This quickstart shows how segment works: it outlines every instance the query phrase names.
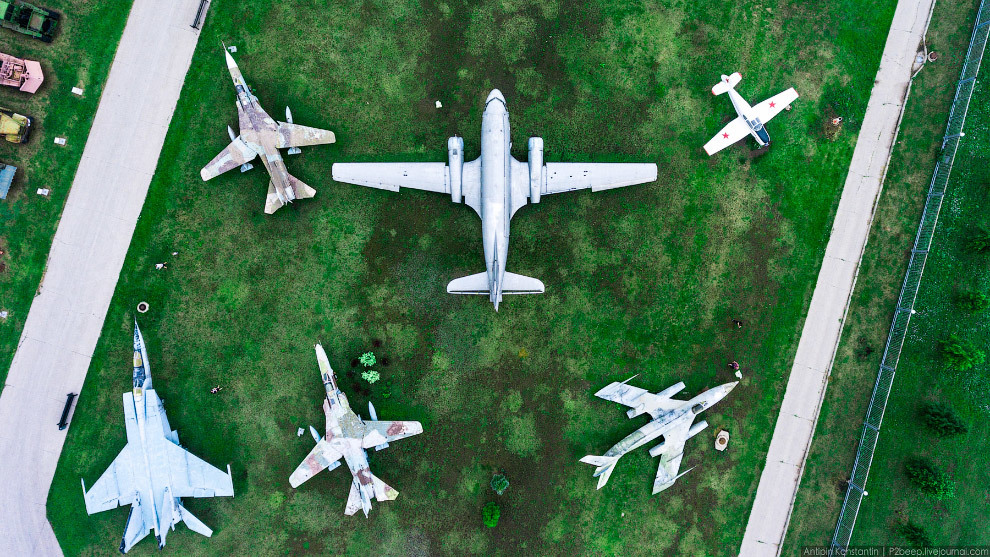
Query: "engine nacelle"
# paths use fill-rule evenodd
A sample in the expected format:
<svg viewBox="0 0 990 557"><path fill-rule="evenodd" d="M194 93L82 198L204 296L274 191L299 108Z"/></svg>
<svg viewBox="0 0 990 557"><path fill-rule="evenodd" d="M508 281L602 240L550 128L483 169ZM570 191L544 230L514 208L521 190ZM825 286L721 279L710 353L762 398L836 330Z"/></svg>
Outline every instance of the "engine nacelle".
<svg viewBox="0 0 990 557"><path fill-rule="evenodd" d="M539 203L542 189L545 178L544 173L544 161L543 150L544 146L542 138L536 137L531 137L528 141L528 152L530 203Z"/></svg>
<svg viewBox="0 0 990 557"><path fill-rule="evenodd" d="M449 159L448 170L448 183L453 203L462 203L462 180L463 158L463 149L464 143L463 138L457 136L448 138L448 155Z"/></svg>
<svg viewBox="0 0 990 557"><path fill-rule="evenodd" d="M709 426L708 425L707 421L702 421L693 425L689 430L687 436L688 439L696 435Z"/></svg>

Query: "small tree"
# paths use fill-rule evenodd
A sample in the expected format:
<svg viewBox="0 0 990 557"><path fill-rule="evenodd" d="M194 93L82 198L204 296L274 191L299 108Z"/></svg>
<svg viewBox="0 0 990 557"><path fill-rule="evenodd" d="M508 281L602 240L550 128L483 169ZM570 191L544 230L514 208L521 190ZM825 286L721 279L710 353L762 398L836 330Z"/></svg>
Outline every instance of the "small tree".
<svg viewBox="0 0 990 557"><path fill-rule="evenodd" d="M935 467L935 465L926 459L916 457L908 460L905 466L908 477L915 486L924 493L930 495L939 500L950 499L954 497L954 483L947 474Z"/></svg>
<svg viewBox="0 0 990 557"><path fill-rule="evenodd" d="M948 437L968 432L968 427L951 406L928 401L921 406L920 413L922 419L926 426L931 429L934 433L940 437Z"/></svg>
<svg viewBox="0 0 990 557"><path fill-rule="evenodd" d="M897 527L897 531L903 536L910 545L917 547L932 547L933 541L925 529L921 526L909 520L908 522L901 524Z"/></svg>
<svg viewBox="0 0 990 557"><path fill-rule="evenodd" d="M497 473L493 477L490 483L491 488L495 491L497 495L502 495L509 486L509 482L506 476L502 474Z"/></svg>
<svg viewBox="0 0 990 557"><path fill-rule="evenodd" d="M380 376L379 372L372 370L369 370L362 372L362 378L366 380L369 383L373 384L379 380Z"/></svg>
<svg viewBox="0 0 990 557"><path fill-rule="evenodd" d="M980 312L990 307L990 295L984 292L975 290L971 290L960 293L956 298L956 303L959 308L965 311L972 313Z"/></svg>
<svg viewBox="0 0 990 557"><path fill-rule="evenodd" d="M483 506L483 522L486 527L493 528L497 525L500 517L500 509L497 503L493 502L489 502Z"/></svg>
<svg viewBox="0 0 990 557"><path fill-rule="evenodd" d="M377 360L373 352L366 352L360 356L359 361L364 367L371 367L376 364Z"/></svg>
<svg viewBox="0 0 990 557"><path fill-rule="evenodd" d="M950 366L962 371L969 369L984 362L986 358L985 352L981 350L968 341L961 338L952 333L946 340L942 342L942 352Z"/></svg>
<svg viewBox="0 0 990 557"><path fill-rule="evenodd" d="M967 242L967 246L970 251L977 253L985 253L990 251L990 230L985 226L979 226L973 233Z"/></svg>

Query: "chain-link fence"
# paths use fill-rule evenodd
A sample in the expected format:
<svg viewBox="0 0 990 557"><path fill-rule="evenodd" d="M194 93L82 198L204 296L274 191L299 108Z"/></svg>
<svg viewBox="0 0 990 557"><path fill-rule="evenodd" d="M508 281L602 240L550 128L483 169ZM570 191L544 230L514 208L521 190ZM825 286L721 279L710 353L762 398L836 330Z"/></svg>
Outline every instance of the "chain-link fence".
<svg viewBox="0 0 990 557"><path fill-rule="evenodd" d="M952 106L941 151L936 166L888 337L875 386L867 412L859 446L831 545L835 553L844 553L848 547L862 500L869 470L874 454L885 409L917 294L959 141L963 136L963 126L990 31L990 2L982 0Z"/></svg>

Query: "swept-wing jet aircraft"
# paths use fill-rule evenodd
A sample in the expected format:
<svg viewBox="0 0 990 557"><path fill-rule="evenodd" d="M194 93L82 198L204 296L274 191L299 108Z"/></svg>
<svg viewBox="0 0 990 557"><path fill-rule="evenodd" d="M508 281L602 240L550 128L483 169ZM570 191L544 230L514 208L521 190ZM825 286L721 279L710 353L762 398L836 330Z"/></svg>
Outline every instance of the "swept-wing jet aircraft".
<svg viewBox="0 0 990 557"><path fill-rule="evenodd" d="M372 420L363 420L350 408L347 398L336 385L336 380L323 347L317 343L315 349L326 394L323 406L326 417L326 436L321 438L314 428L309 428L317 444L288 479L294 489L324 469L333 470L341 465L340 458L344 458L353 477L345 511L345 515L354 515L360 508L367 518L371 505L371 498L375 497L378 501L393 500L398 496L398 492L371 473L365 449L374 447L377 451L386 448L390 442L422 433L422 425L415 421L377 421L373 406L369 405Z"/></svg>
<svg viewBox="0 0 990 557"><path fill-rule="evenodd" d="M652 489L655 494L673 485L677 479L689 471L678 474L686 440L708 427L706 420L692 425L698 414L715 404L727 395L739 382L734 382L721 385L704 392L686 401L671 398L686 387L680 382L656 394L627 384L630 379L622 382L614 382L597 392L595 396L631 407L627 414L630 419L647 412L653 420L632 433L609 449L603 456L587 455L579 461L597 467L593 476L599 478L597 489L601 489L607 482L619 458L629 452L662 436L663 440L648 451L651 457L661 456L658 472Z"/></svg>
<svg viewBox="0 0 990 557"><path fill-rule="evenodd" d="M794 88L790 88L754 106L750 106L736 91L734 87L741 79L741 74L737 72L729 76L721 75L722 80L712 88L712 94L717 95L728 93L731 102L737 113L738 117L730 122L704 146L705 151L711 155L749 135L753 137L761 147L770 144L770 138L764 126L768 122L781 111L787 107L799 96Z"/></svg>
<svg viewBox="0 0 990 557"><path fill-rule="evenodd" d="M232 142L201 170L201 177L205 181L238 167L244 172L254 167L250 163L257 155L271 176L264 211L270 215L285 204L297 199L314 197L316 191L302 181L288 173L278 149L288 148L288 154L298 154L302 146L335 143L335 135L331 131L293 124L290 109L286 108L286 122L276 122L261 107L257 97L252 94L231 55L225 48L226 63L237 92L237 106L240 135L235 135L228 125L228 133Z"/></svg>
<svg viewBox="0 0 990 557"><path fill-rule="evenodd" d="M164 547L169 530L182 521L194 531L210 538L212 530L183 507L181 497L234 496L229 464L226 473L207 463L180 447L177 432L170 427L161 400L152 386L150 368L142 335L135 321L133 367L133 390L123 394L123 399L127 444L88 492L84 480L82 484L87 513L92 514L125 505L132 505L119 548L124 554L154 529L159 549Z"/></svg>
<svg viewBox="0 0 990 557"><path fill-rule="evenodd" d="M450 194L454 203L464 202L476 211L481 218L486 271L453 280L447 286L447 293L488 295L496 310L504 294L533 294L545 292L541 280L505 271L509 236L509 222L517 210L529 203L539 203L542 195L585 189L597 191L656 181L658 165L650 163L543 163L543 139L534 136L528 140L528 163L517 161L511 155L509 119L504 97L497 89L488 94L482 119L481 156L474 161L464 162L464 141L460 136L448 139L448 163L335 163L332 168L333 180L392 191L407 188Z"/></svg>

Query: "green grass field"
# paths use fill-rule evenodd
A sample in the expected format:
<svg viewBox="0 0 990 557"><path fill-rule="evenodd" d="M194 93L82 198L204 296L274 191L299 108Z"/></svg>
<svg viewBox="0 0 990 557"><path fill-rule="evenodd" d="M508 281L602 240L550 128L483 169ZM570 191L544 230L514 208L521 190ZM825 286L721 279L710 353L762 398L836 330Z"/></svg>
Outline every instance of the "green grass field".
<svg viewBox="0 0 990 557"><path fill-rule="evenodd" d="M31 304L43 275L53 236L70 188L130 6L128 1L101 2L94 0L45 0L37 3L62 13L55 39L49 44L7 29L0 29L0 51L14 56L40 61L46 79L40 90L32 95L7 87L0 88L0 105L34 118L29 143L21 145L0 141L0 161L17 166L18 171L7 199L0 202L0 250L5 252L0 258L0 309L10 312L7 321L0 320L0 382L5 378ZM50 188L51 194L46 198L35 194L38 188ZM68 138L65 146L56 146L53 142L56 137ZM71 94L71 87L84 88L83 97Z"/></svg>
<svg viewBox="0 0 990 557"><path fill-rule="evenodd" d="M78 478L95 481L125 443L119 395L130 386L130 331L134 305L145 299L153 309L141 319L157 387L185 446L213 464L233 464L236 497L186 502L216 532L211 540L182 529L169 536L169 551L185 554L511 554L732 555L737 552L832 219L893 10L893 2L762 3L710 6L696 3L538 2L437 3L394 0L348 6L306 2L213 3L73 421L49 499L49 515L66 555L115 553L127 510L85 515ZM464 135L468 159L477 156L483 99L496 86L507 96L518 159L530 134L545 137L547 160L657 161L659 182L610 192L557 195L520 211L513 222L509 270L543 279L547 294L506 299L497 314L484 297L453 297L443 291L448 280L483 269L479 222L473 212L439 195L410 191L394 194L330 182L331 163L354 160L445 160L447 136ZM322 341L356 410L373 400L382 419L419 419L426 432L370 456L373 471L400 491L398 500L376 505L368 519L342 516L350 478L344 470L321 475L294 491L286 479L313 444L295 428L322 424L322 392L312 346ZM705 416L712 428L689 442L682 468L698 467L659 497L649 494L657 463L643 450L624 457L601 492L580 456L603 452L645 420L626 420L622 407L593 398L595 389L638 372L637 384L655 391L683 379L689 395L732 379L728 360L742 363L743 384ZM237 62L263 104L276 118L289 103L297 123L334 129L338 144L309 148L287 161L290 171L320 192L269 217L262 213L267 178L261 170L229 174L204 184L196 171L228 143L224 127L235 122L232 91L218 44L238 45ZM768 127L776 144L762 157L746 142L709 159L700 148L733 113L729 102L708 92L721 73L743 71L740 91L754 103L793 84L803 96ZM349 363L378 340L389 363L368 396L357 392ZM481 526L481 507L497 498L503 513L497 529ZM499 498L486 485L496 469L506 471L512 486ZM733 433L728 452L716 454L711 440L720 427ZM838 131L825 126L832 113L846 118ZM152 554L155 543L144 542L133 551ZM167 259L167 272L152 266Z"/></svg>
<svg viewBox="0 0 990 557"><path fill-rule="evenodd" d="M938 63L928 65L914 81L902 125L851 304L807 466L802 480L783 555L795 555L801 546L826 544L831 540L860 437L863 422L928 188L972 29L977 1L937 2L927 37L929 47L941 53ZM911 333L903 351L885 419L877 456L871 471L867 489L870 494L857 521L853 544L904 543L890 530L893 502L917 504L920 500L893 495L911 493L903 473L903 457L931 439L917 436L915 414L922 399L951 400L959 391L947 389L951 381L937 382L933 393L921 383L943 373L930 361L948 323L964 324L959 315L930 313L934 292L947 288L945 282L966 276L961 270L947 273L941 258L957 256L958 250L945 247L960 242L946 239L956 235L953 212L983 202L981 197L964 197L966 176L980 167L965 155L975 142L965 142L953 168L952 183L941 216L933 254L929 259L917 305L919 313L912 318ZM977 500L964 495L948 515L938 514L944 528L934 540L941 544L987 543L985 528L966 529L967 521L981 515ZM944 464L959 466L955 451L966 452L965 443L979 441L975 438L958 442L954 440L932 445L932 450L948 450ZM973 97L966 133L978 137L979 108L987 101ZM936 523L924 512L910 512L911 517L934 529ZM890 444L898 446L893 454L886 447ZM879 513L868 508L882 508L887 512ZM950 288L942 294L947 297L954 291ZM976 480L969 488L980 489ZM933 327L932 320L945 324Z"/></svg>

